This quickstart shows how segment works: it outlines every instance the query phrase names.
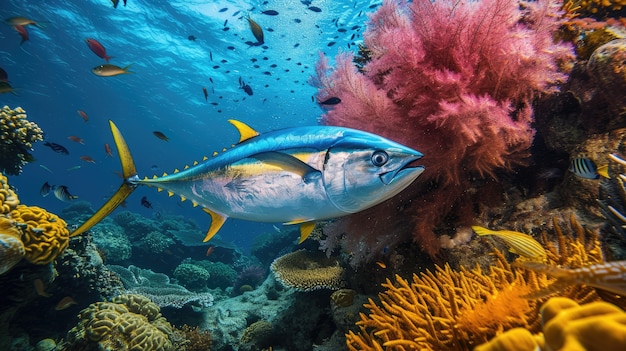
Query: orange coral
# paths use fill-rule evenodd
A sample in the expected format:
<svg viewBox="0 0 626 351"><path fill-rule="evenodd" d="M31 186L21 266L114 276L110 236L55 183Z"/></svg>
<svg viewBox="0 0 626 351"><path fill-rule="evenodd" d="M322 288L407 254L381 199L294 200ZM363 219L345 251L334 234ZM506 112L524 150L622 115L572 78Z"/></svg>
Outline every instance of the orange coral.
<svg viewBox="0 0 626 351"><path fill-rule="evenodd" d="M349 350L403 350L408 347L423 350L471 350L475 345L485 342L497 334L507 329L521 327L537 333L540 329L540 321L538 317L538 308L544 300L527 300L522 296L551 284L552 279L542 274L513 269L500 252L495 252L496 261L486 274L479 268L471 270L461 267L460 271L453 271L447 263L443 268L437 266L434 273L429 271L413 275L412 283L396 275L396 284L388 280L382 286L388 290L378 295L381 301L379 305L371 299L364 306L370 310L369 315L361 314L358 333L351 332L346 335ZM575 235L564 235L556 218L554 222L557 244L546 241L547 233L543 233L548 263L578 267L602 261L602 255L596 233L585 230L572 215L570 223ZM580 303L601 300L593 288L577 286L565 289L562 294Z"/></svg>
<svg viewBox="0 0 626 351"><path fill-rule="evenodd" d="M67 246L69 241L69 232L65 221L41 208L36 206L32 206L18 205L9 215L15 222L22 232L21 238L25 248L25 258L30 262L36 264L46 264L51 262L58 257Z"/></svg>

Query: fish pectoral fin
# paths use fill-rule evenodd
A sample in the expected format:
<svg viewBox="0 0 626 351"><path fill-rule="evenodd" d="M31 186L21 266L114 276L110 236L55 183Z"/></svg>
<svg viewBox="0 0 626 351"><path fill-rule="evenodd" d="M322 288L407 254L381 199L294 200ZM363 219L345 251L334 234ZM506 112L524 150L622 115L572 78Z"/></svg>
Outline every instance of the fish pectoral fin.
<svg viewBox="0 0 626 351"><path fill-rule="evenodd" d="M471 228L476 234L480 236L489 235L493 235L497 233L497 232L483 227L477 226L472 226Z"/></svg>
<svg viewBox="0 0 626 351"><path fill-rule="evenodd" d="M303 220L296 220L288 222L283 223L283 225L301 224L300 225L300 236L298 244L300 244L304 241L306 240L313 230L315 226L315 222L313 220L309 219L305 219Z"/></svg>
<svg viewBox="0 0 626 351"><path fill-rule="evenodd" d="M608 163L607 165L603 165L599 167L598 167L596 171L598 175L607 179L610 179L610 177L608 173Z"/></svg>
<svg viewBox="0 0 626 351"><path fill-rule="evenodd" d="M240 134L240 138L239 143L257 136L261 134L246 124L240 121L232 119L231 119L227 121L229 122L235 126Z"/></svg>
<svg viewBox="0 0 626 351"><path fill-rule="evenodd" d="M210 215L212 220L210 227L203 241L204 242L209 241L220 229L225 222L227 217L221 214L215 212L207 208L202 208L202 210Z"/></svg>
<svg viewBox="0 0 626 351"><path fill-rule="evenodd" d="M260 161L280 168L286 171L297 174L302 177L304 182L307 183L312 180L317 179L321 176L321 172L295 157L291 155L280 152L271 151L254 154L251 157Z"/></svg>

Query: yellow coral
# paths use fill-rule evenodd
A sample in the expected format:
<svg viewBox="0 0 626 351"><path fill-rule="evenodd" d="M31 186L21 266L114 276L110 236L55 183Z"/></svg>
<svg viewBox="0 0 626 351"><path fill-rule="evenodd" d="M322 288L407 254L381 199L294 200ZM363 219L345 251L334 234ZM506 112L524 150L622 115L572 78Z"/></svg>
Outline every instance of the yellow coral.
<svg viewBox="0 0 626 351"><path fill-rule="evenodd" d="M17 196L10 186L9 186L7 177L0 173L0 214L6 214L10 212L15 209L15 207L19 204L19 200Z"/></svg>
<svg viewBox="0 0 626 351"><path fill-rule="evenodd" d="M128 294L118 296L110 302L97 302L90 305L79 313L80 323L67 333L69 342L84 342L88 340L97 343L100 349L143 351L168 351L173 349L169 336L173 334L172 326L161 316L159 307L148 299L139 295Z"/></svg>
<svg viewBox="0 0 626 351"><path fill-rule="evenodd" d="M51 262L59 256L68 245L69 239L69 232L65 221L41 208L36 206L32 206L18 205L14 210L10 212L9 217L14 220L23 233L21 238L25 248L25 258L30 262L36 264L46 264Z"/></svg>
<svg viewBox="0 0 626 351"><path fill-rule="evenodd" d="M626 348L626 312L618 307L603 301L580 305L571 299L560 297L555 297L547 301L542 307L540 312L543 323L543 334L532 335L528 330L521 328L512 329L496 337L487 343L476 347L475 351L533 351L539 348L557 351L589 351L622 350Z"/></svg>
<svg viewBox="0 0 626 351"><path fill-rule="evenodd" d="M395 284L388 280L383 285L387 290L379 295L381 302L377 305L372 299L364 306L370 310L369 315L361 314L358 333L351 332L345 336L350 350L393 350L407 348L426 350L471 350L476 344L485 342L497 334L511 328L522 327L533 332L539 331L541 325L538 315L538 309L542 300L528 300L522 297L530 292L548 286L552 281L548 276L513 269L500 252L496 252L496 262L486 274L479 268L470 271L462 267L457 273L447 265L436 268L435 272L426 271L419 276L414 274L411 283L397 275ZM578 267L603 261L597 234L584 230L573 216L570 220L575 235L564 235L555 218L556 244L548 242L543 233L548 263ZM563 291L564 295L582 303L601 299L591 287L570 287Z"/></svg>
<svg viewBox="0 0 626 351"><path fill-rule="evenodd" d="M324 256L312 254L303 249L282 256L274 260L270 267L276 277L283 285L294 288L300 291L310 291L318 289L338 289L342 287L342 280L343 268L339 266L337 260L328 258Z"/></svg>

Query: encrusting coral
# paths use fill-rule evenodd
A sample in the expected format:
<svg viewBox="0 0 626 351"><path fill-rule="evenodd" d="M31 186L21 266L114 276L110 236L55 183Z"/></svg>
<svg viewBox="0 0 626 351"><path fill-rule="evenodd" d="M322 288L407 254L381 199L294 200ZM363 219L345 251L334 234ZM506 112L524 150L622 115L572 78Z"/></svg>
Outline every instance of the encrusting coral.
<svg viewBox="0 0 626 351"><path fill-rule="evenodd" d="M553 0L520 3L516 0L442 1L417 0L410 2L385 1L371 16L363 36L368 55L360 70L352 64L353 57L345 52L335 58L336 65L331 69L326 58L322 57L316 67L317 77L313 82L318 88L318 100L323 101L330 97L338 97L342 102L328 107L322 118L323 123L357 128L379 134L419 150L426 156L420 161L427 169L413 187L435 185L425 189L429 192L412 201L409 216L415 217L413 237L432 256L440 249L433 230L448 213L464 214L468 222L474 201L470 197L471 179L493 176L498 169L507 169L523 161L534 137L532 101L537 95L556 91L555 86L568 78L559 67L566 67L573 58L571 44L555 43L553 36L560 26L559 3ZM347 232L344 249L352 253L366 248L377 252L385 246L408 240L408 233L397 233L386 242L376 246L379 233L390 231L388 220L378 222L365 219L369 212L348 217L347 230L337 230L336 236ZM397 206L390 206L389 213L375 212L378 217L393 216Z"/></svg>
<svg viewBox="0 0 626 351"><path fill-rule="evenodd" d="M4 273L20 260L19 255L23 256L28 262L35 264L48 264L58 257L68 245L69 239L69 231L65 221L53 214L39 207L20 204L18 197L8 184L7 178L0 172L0 206L1 210L0 227L0 243L3 248L0 252L0 274Z"/></svg>
<svg viewBox="0 0 626 351"><path fill-rule="evenodd" d="M342 287L343 283L342 278L343 268L339 266L338 261L318 254L314 254L303 249L282 256L274 260L271 265L271 269L277 280L287 287L291 287L299 291L310 291L320 289L338 289Z"/></svg>
<svg viewBox="0 0 626 351"><path fill-rule="evenodd" d="M381 303L377 304L371 298L365 306L371 312L367 315L361 313L358 333L350 332L346 335L349 350L392 350L412 347L421 350L471 350L475 345L486 342L497 334L509 329L520 327L534 333L540 330L541 322L538 316L539 305L546 299L526 300L525 295L546 287L553 282L547 276L524 270L513 269L501 252L495 252L495 264L485 273L478 267L472 271L461 267L460 271L454 271L446 264L443 268L437 266L435 272L427 271L418 275L414 274L411 282L397 275L395 284L388 280L382 284L387 290L379 295ZM543 240L547 251L547 263L579 267L603 261L597 235L582 228L572 215L571 225L575 235L564 235L555 218L556 245L547 241L545 231ZM562 295L580 303L601 300L596 290L590 287L570 286L563 291Z"/></svg>
<svg viewBox="0 0 626 351"><path fill-rule="evenodd" d="M24 110L20 107L14 108L14 110L5 105L0 111L0 171L12 175L16 175L20 174L24 165L32 160L31 150L34 142L43 141L43 132L35 122L28 121Z"/></svg>
<svg viewBox="0 0 626 351"><path fill-rule="evenodd" d="M110 350L157 351L166 351L173 350L173 346L169 336L173 334L173 329L169 322L161 315L159 307L148 299L140 295L127 294L116 297L110 302L97 302L90 305L79 313L80 322L68 332L66 344L64 349L72 350L91 346L95 348Z"/></svg>
<svg viewBox="0 0 626 351"><path fill-rule="evenodd" d="M620 350L626 348L626 312L615 305L602 301L580 305L571 299L560 297L555 297L550 299L541 307L542 333L534 335L524 328L516 328L499 335L488 342L476 347L474 351L533 351L539 349L577 351L591 351Z"/></svg>

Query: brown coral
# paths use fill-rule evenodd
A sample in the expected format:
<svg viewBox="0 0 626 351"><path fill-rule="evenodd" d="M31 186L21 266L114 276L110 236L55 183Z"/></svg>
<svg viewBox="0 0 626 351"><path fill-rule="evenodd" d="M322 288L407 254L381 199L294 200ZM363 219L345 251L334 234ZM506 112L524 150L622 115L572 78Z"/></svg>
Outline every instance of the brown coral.
<svg viewBox="0 0 626 351"><path fill-rule="evenodd" d="M496 262L486 274L479 268L468 270L462 267L460 271L453 271L448 265L436 268L435 272L426 271L419 276L414 273L412 283L396 275L396 284L388 280L383 285L387 290L379 295L381 303L377 305L372 299L364 306L370 310L370 315L361 314L361 320L357 323L360 332L347 334L347 342L350 350L392 350L412 347L423 350L471 350L476 344L485 342L498 333L514 327L522 327L533 332L539 331L538 307L543 300L528 300L523 297L527 293L545 287L552 282L548 277L530 272L514 270L501 253L496 252ZM565 236L555 219L556 244L546 241L547 233L543 234L549 263L578 267L602 261L602 256L596 234L583 229L573 216L570 223L576 236ZM601 299L591 287L570 287L563 291L563 295L582 303Z"/></svg>
<svg viewBox="0 0 626 351"><path fill-rule="evenodd" d="M19 200L17 196L10 186L9 186L7 177L0 173L0 214L6 214L14 210L17 205L19 205Z"/></svg>
<svg viewBox="0 0 626 351"><path fill-rule="evenodd" d="M282 256L274 260L271 265L271 269L277 280L286 286L291 287L299 291L310 291L320 289L338 289L342 287L342 280L343 268L339 266L337 260L329 258L319 254L313 254L303 249Z"/></svg>
<svg viewBox="0 0 626 351"><path fill-rule="evenodd" d="M95 342L100 349L143 351L168 351L173 349L169 336L173 333L171 325L161 316L159 307L148 299L139 295L128 294L118 296L110 302L97 302L90 305L79 313L80 322L68 332L68 344L64 347L71 349L77 344Z"/></svg>
<svg viewBox="0 0 626 351"><path fill-rule="evenodd" d="M21 173L23 165L33 160L32 155L29 153L32 149L32 143L43 140L43 132L36 123L27 120L27 116L22 108L18 107L13 110L5 105L0 111L0 169L9 174L17 175Z"/></svg>
<svg viewBox="0 0 626 351"><path fill-rule="evenodd" d="M48 212L40 207L32 206L19 205L8 215L15 221L17 226L21 229L22 233L21 239L24 244L26 254L25 257L29 262L36 264L46 264L51 262L59 256L67 246L69 241L69 231L67 228L66 222L54 214Z"/></svg>

